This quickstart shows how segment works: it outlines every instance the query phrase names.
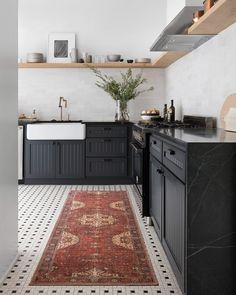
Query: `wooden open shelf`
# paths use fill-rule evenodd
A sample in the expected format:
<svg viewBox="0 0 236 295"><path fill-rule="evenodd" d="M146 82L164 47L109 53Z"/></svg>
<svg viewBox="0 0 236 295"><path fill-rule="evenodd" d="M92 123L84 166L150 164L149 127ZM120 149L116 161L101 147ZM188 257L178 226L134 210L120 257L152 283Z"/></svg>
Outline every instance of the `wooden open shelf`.
<svg viewBox="0 0 236 295"><path fill-rule="evenodd" d="M236 22L236 0L218 0L218 2L206 13L200 18L198 22L191 26L188 30L188 34L218 34L229 26ZM88 64L84 63L21 63L17 66L20 68L87 68L91 67L102 68L166 68L173 63L182 57L189 53L187 52L165 52L152 63L131 63L131 64L124 62L92 63Z"/></svg>
<svg viewBox="0 0 236 295"><path fill-rule="evenodd" d="M158 67L156 66L151 63L130 63L114 62L111 62L107 63L88 63L90 64L84 63L19 63L18 66L20 68L87 68L91 67L102 68L154 68Z"/></svg>
<svg viewBox="0 0 236 295"><path fill-rule="evenodd" d="M216 4L199 19L198 22L191 26L188 31L188 34L217 34L219 33L231 25L236 22L236 0L219 0Z"/></svg>
<svg viewBox="0 0 236 295"><path fill-rule="evenodd" d="M186 52L164 52L161 56L157 58L157 60L152 63L122 63L118 62L102 63L88 63L90 64L82 63L19 63L18 66L20 68L87 68L91 67L100 68L165 68L167 67L174 62L182 57L188 53Z"/></svg>
<svg viewBox="0 0 236 295"><path fill-rule="evenodd" d="M173 63L185 55L189 53L187 52L180 52L174 51L172 52L164 52L153 64L154 67L161 68L166 68Z"/></svg>

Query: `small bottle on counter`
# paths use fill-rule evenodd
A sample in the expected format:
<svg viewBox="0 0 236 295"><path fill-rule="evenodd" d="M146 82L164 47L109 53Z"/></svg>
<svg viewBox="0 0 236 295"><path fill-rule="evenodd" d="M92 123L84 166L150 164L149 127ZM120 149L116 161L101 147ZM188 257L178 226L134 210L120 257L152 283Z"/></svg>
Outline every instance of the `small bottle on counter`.
<svg viewBox="0 0 236 295"><path fill-rule="evenodd" d="M167 104L164 104L163 115L164 122L165 121L169 120L168 119L168 113Z"/></svg>
<svg viewBox="0 0 236 295"><path fill-rule="evenodd" d="M33 120L37 120L37 116L36 111L34 108L32 115L31 113L31 117L29 117Z"/></svg>
<svg viewBox="0 0 236 295"><path fill-rule="evenodd" d="M175 101L171 100L171 105L168 110L168 122L174 122L175 120L175 111L174 102Z"/></svg>

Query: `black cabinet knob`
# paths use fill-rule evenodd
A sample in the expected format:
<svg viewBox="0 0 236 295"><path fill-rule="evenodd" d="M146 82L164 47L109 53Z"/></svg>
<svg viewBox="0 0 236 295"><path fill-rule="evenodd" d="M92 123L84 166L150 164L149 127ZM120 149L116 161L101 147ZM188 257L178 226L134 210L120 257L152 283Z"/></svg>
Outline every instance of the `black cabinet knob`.
<svg viewBox="0 0 236 295"><path fill-rule="evenodd" d="M153 144L156 145L158 143L155 141L153 141Z"/></svg>
<svg viewBox="0 0 236 295"><path fill-rule="evenodd" d="M155 170L157 171L157 173L161 174L165 173L160 169Z"/></svg>

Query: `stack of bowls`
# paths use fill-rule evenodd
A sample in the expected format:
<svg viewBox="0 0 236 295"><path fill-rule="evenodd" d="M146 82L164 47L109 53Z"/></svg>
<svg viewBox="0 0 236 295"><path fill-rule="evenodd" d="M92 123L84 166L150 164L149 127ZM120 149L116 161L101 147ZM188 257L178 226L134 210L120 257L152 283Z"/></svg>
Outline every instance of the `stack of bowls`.
<svg viewBox="0 0 236 295"><path fill-rule="evenodd" d="M151 59L149 58L137 58L136 60L135 58L135 63L151 63Z"/></svg>
<svg viewBox="0 0 236 295"><path fill-rule="evenodd" d="M27 63L43 63L43 54L41 53L28 53L27 56Z"/></svg>
<svg viewBox="0 0 236 295"><path fill-rule="evenodd" d="M116 62L120 61L121 55L119 54L111 54L106 56L108 57L107 58L109 62Z"/></svg>

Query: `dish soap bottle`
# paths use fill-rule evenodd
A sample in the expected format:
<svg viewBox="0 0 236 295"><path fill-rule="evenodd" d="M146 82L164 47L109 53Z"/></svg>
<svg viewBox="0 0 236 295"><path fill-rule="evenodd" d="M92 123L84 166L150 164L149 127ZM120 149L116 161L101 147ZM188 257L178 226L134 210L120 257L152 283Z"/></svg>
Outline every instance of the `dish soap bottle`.
<svg viewBox="0 0 236 295"><path fill-rule="evenodd" d="M174 122L175 120L175 111L174 102L175 101L171 100L171 105L168 110L168 122Z"/></svg>

